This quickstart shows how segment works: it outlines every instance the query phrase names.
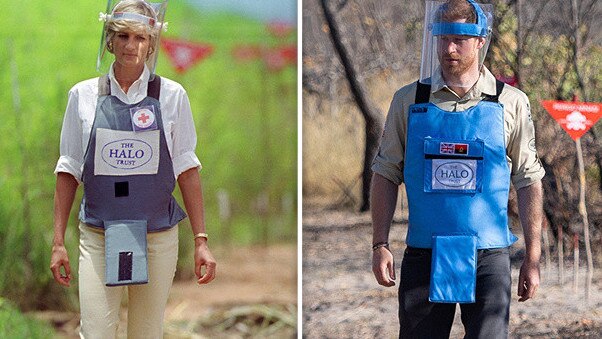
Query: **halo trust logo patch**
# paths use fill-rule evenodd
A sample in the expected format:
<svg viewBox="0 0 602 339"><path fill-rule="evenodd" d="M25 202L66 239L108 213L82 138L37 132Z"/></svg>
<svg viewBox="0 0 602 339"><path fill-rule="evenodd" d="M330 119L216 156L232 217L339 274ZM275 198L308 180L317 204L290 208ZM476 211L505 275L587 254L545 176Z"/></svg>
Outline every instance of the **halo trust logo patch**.
<svg viewBox="0 0 602 339"><path fill-rule="evenodd" d="M152 159L153 151L151 146L143 140L131 139L121 139L109 143L103 146L101 154L102 159L105 163L114 168L128 170L138 168L146 164Z"/></svg>
<svg viewBox="0 0 602 339"><path fill-rule="evenodd" d="M98 128L96 135L94 162L94 175L124 176L157 174L160 156L160 130L154 130L141 132L114 130Z"/></svg>
<svg viewBox="0 0 602 339"><path fill-rule="evenodd" d="M440 186L452 188L461 188L466 186L475 181L475 172L472 167L462 162L446 162L436 166L434 173L434 178Z"/></svg>

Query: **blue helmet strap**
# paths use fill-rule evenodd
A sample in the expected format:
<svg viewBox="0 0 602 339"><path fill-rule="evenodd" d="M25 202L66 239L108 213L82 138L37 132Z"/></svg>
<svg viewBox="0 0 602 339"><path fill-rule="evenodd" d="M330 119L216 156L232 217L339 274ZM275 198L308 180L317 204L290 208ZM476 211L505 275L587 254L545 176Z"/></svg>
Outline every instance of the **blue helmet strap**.
<svg viewBox="0 0 602 339"><path fill-rule="evenodd" d="M487 24L487 19L483 11L477 3L473 0L468 0L475 10L476 16L477 18L476 23L443 22L433 23L432 28L432 34L436 36L439 35L457 35L478 36L483 37L487 36L489 32Z"/></svg>

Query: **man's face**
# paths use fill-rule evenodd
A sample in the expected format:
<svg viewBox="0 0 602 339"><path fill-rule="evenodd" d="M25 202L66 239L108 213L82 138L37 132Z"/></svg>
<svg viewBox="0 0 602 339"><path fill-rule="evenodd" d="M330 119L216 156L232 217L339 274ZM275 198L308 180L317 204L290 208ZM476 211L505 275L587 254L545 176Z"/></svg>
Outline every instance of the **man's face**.
<svg viewBox="0 0 602 339"><path fill-rule="evenodd" d="M439 60L442 68L443 75L459 76L465 73L472 68L478 68L478 62L479 50L483 47L485 40L484 38L460 35L441 35L437 42Z"/></svg>

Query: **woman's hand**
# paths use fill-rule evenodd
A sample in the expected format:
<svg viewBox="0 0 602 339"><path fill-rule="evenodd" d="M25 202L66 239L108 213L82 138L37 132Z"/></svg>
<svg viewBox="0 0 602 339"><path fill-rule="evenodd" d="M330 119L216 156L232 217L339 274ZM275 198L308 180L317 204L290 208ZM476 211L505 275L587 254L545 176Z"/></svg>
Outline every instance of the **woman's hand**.
<svg viewBox="0 0 602 339"><path fill-rule="evenodd" d="M206 284L210 282L215 278L216 268L216 262L208 247L207 243L207 239L203 238L196 238L195 241L195 251L194 255L195 265L195 273L198 279L198 284ZM203 271L203 265L205 268Z"/></svg>
<svg viewBox="0 0 602 339"><path fill-rule="evenodd" d="M63 246L59 246L55 245L52 249L50 268L53 274L55 281L64 286L69 287L70 285L71 273L69 261L66 248ZM65 274L63 276L61 268L65 268L64 269Z"/></svg>
<svg viewBox="0 0 602 339"><path fill-rule="evenodd" d="M50 268L53 274L55 281L64 286L69 287L70 285L71 273L67 251L64 245L65 234L70 212L78 185L77 181L73 175L63 172L58 172L57 177L54 200L54 236L50 264ZM65 273L62 273L63 268Z"/></svg>

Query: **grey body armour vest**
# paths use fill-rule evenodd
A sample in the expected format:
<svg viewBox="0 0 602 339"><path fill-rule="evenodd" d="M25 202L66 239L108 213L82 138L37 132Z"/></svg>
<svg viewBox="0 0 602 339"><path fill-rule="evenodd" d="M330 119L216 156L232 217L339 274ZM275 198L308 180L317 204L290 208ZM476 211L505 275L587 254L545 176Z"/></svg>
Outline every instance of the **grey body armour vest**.
<svg viewBox="0 0 602 339"><path fill-rule="evenodd" d="M91 226L104 229L104 222L115 220L146 220L148 232L165 230L174 226L187 216L172 195L176 181L164 131L159 100L160 77L156 76L148 85L147 97L137 104L126 104L110 94L110 80L106 75L99 78L99 94L94 122L84 160L82 179L85 187L79 217L81 221ZM133 132L131 109L154 106L154 115L156 126L153 130ZM158 156L158 164L152 174L140 174L128 175L127 171L133 167L122 168L106 161L111 157L121 157L120 164L126 164L145 161L156 162ZM157 147L146 146L150 143L138 140L153 133L156 137L157 131L159 140ZM120 137L112 136L97 145L99 128L104 134L122 136ZM99 164L110 169L99 174ZM131 149L133 145L143 145L141 149ZM110 172L112 168L116 168L115 174ZM100 150L102 154L95 154Z"/></svg>

